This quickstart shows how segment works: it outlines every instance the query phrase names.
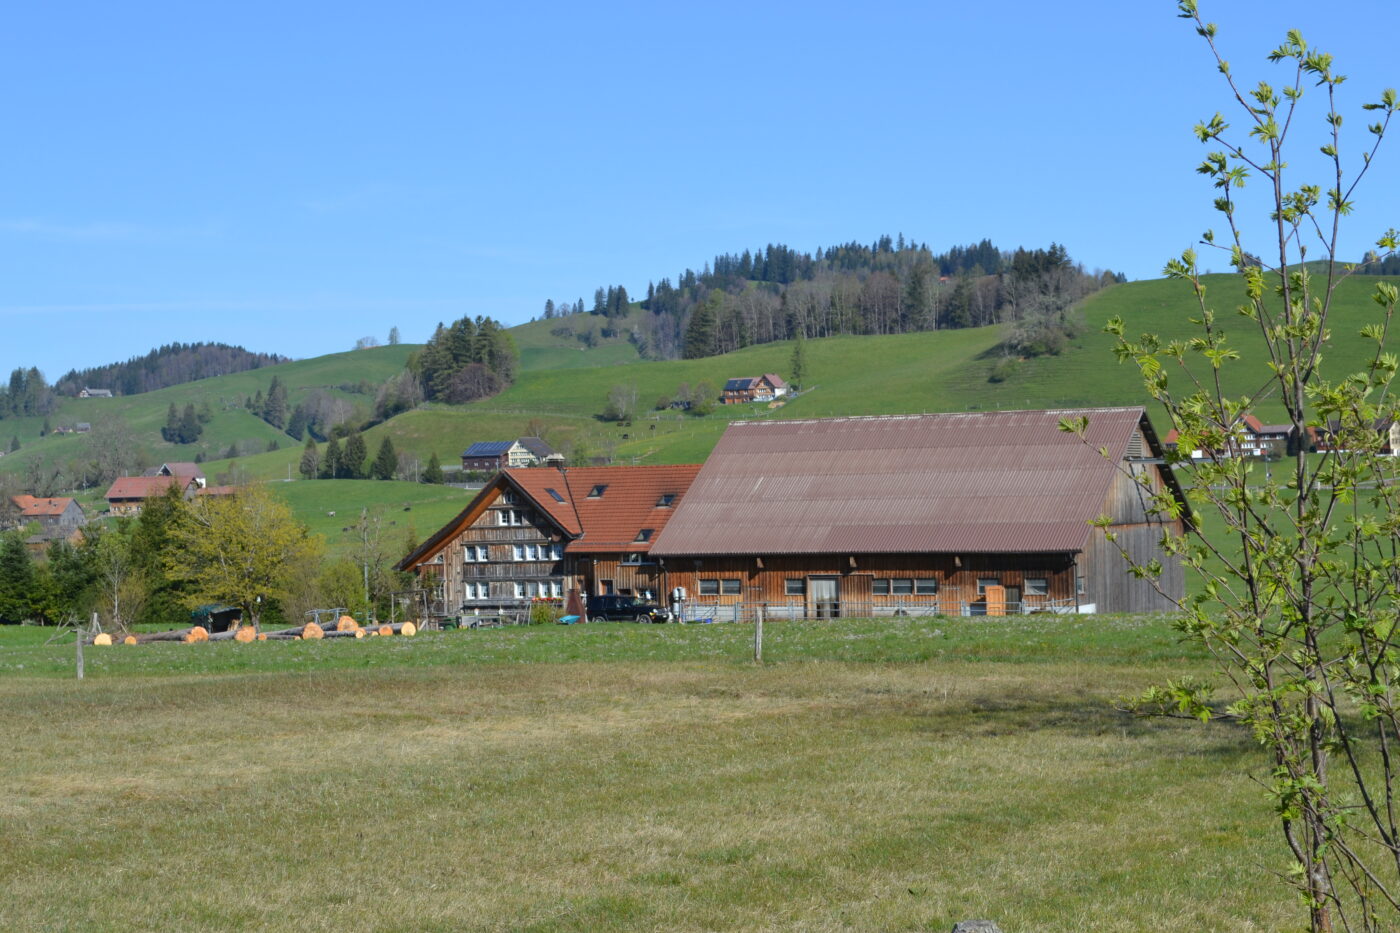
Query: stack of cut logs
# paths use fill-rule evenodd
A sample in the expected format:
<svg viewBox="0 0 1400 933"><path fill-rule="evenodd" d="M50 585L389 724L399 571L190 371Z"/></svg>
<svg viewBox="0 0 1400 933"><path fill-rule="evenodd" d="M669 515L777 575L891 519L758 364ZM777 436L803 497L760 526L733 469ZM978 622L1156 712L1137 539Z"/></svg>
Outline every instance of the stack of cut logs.
<svg viewBox="0 0 1400 933"><path fill-rule="evenodd" d="M212 641L234 641L242 643L254 641L313 640L336 638L361 638L399 635L412 637L419 630L414 622L373 625L364 628L349 615L342 615L333 628L324 628L315 622L288 629L269 632L259 632L251 625L234 626L225 631L211 634L202 626L174 630L127 635L121 644L133 645L164 641L177 641L189 644ZM115 644L113 635L101 633L84 639L84 643L98 646L106 646Z"/></svg>

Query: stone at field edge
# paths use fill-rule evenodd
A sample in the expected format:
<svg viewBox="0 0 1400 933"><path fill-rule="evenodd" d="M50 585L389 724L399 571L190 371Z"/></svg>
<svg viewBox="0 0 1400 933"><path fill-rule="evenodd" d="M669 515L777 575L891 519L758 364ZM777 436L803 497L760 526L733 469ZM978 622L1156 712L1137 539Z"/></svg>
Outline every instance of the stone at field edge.
<svg viewBox="0 0 1400 933"><path fill-rule="evenodd" d="M969 920L956 923L952 929L951 933L1002 933L1001 929L994 922L986 920Z"/></svg>

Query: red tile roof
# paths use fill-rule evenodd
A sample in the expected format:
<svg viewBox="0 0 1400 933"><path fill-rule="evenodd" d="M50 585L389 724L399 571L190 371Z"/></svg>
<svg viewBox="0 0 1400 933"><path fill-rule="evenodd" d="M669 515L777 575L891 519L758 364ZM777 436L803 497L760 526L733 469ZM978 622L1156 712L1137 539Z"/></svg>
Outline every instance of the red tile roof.
<svg viewBox="0 0 1400 933"><path fill-rule="evenodd" d="M701 467L693 465L580 467L562 471L542 469L511 469L503 472L564 530L577 537L566 546L568 552L648 552L674 513ZM673 497L669 506L657 505L666 494ZM604 487L598 496L589 495L597 487ZM650 529L645 541L639 539L643 530Z"/></svg>
<svg viewBox="0 0 1400 933"><path fill-rule="evenodd" d="M12 501L21 511L22 517L33 518L60 516L75 501L71 498L62 497L38 498L25 494L12 496Z"/></svg>
<svg viewBox="0 0 1400 933"><path fill-rule="evenodd" d="M194 481L192 477L177 476L144 477L128 476L118 477L106 493L108 501L119 500L144 499L162 493L174 483L184 490Z"/></svg>
<svg viewBox="0 0 1400 933"><path fill-rule="evenodd" d="M1090 530L1087 522L1100 513L1126 446L1146 416L1142 407L1112 409L1002 412L740 422L731 424L706 462L651 553L662 555L837 553L1076 552L1085 546ZM1087 442L1057 429L1061 418L1088 416ZM1148 424L1145 433L1156 443Z"/></svg>

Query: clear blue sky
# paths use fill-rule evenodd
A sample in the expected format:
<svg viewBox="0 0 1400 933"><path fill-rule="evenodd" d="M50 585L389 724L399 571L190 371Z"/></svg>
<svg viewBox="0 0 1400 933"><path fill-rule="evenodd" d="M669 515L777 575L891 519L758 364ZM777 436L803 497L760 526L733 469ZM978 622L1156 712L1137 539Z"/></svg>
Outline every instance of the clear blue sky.
<svg viewBox="0 0 1400 933"><path fill-rule="evenodd" d="M401 329L405 342L425 339L437 321L484 313L515 324L541 312L545 298L590 300L598 284L623 283L635 296L654 280L723 253L780 241L804 249L902 232L938 250L987 237L1003 248L1063 242L1077 261L1147 279L1214 221L1190 126L1227 104L1206 50L1167 0L978 3L596 4L341 3L13 3L0 36L4 144L0 151L0 372L36 364L53 380L68 369L122 359L168 341L220 340L300 357L349 348L357 337ZM1240 77L1278 76L1263 56L1292 25L1339 59L1348 112L1400 82L1393 2L1202 0ZM1400 137L1366 189L1347 244L1358 256L1381 229L1400 224Z"/></svg>

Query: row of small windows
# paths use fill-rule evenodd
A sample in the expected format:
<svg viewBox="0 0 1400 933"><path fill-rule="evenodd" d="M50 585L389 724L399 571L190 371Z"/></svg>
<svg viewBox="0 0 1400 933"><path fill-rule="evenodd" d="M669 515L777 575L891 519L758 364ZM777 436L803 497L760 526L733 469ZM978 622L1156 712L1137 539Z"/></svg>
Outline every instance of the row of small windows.
<svg viewBox="0 0 1400 933"><path fill-rule="evenodd" d="M519 544L511 546L508 560L521 561L554 561L561 560L563 556L563 544L546 544ZM468 563L490 562L490 548L486 545L465 545L463 551L464 561Z"/></svg>
<svg viewBox="0 0 1400 933"><path fill-rule="evenodd" d="M939 593L939 580L926 578L877 578L872 580L872 594L876 596L933 596ZM740 595L742 591L741 581L737 579L703 579L698 582L700 596ZM1049 592L1049 578L1025 577L1023 581L1023 595L1046 596ZM791 596L805 595L807 591L807 582L805 578L790 578L785 580L785 594ZM979 577L977 581L977 594L985 597L987 587L1001 585L1000 577Z"/></svg>
<svg viewBox="0 0 1400 933"><path fill-rule="evenodd" d="M505 584L511 597L516 599L539 598L562 598L562 583L556 580L546 581L513 582ZM484 582L478 583L467 582L464 586L464 599L469 601L491 599L490 584Z"/></svg>

